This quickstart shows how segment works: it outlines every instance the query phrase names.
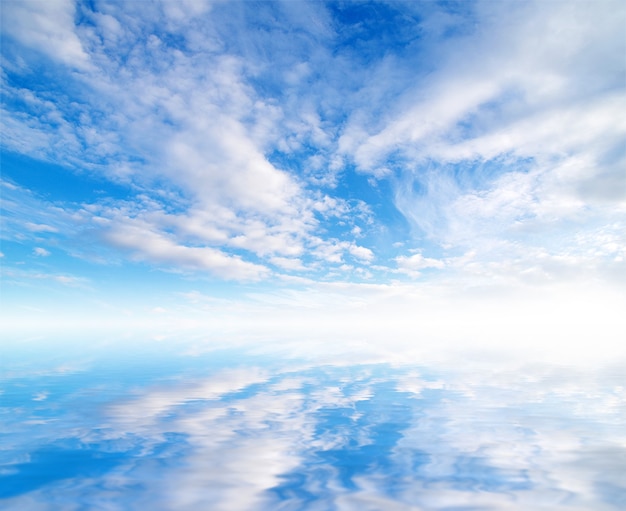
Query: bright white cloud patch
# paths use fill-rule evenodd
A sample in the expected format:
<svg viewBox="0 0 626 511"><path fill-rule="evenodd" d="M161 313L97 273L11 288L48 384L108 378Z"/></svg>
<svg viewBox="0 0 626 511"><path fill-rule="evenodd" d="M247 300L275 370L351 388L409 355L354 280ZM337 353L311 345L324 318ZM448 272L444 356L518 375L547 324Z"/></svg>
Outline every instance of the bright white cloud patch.
<svg viewBox="0 0 626 511"><path fill-rule="evenodd" d="M3 4L2 29L3 33L18 40L24 47L41 52L50 58L68 65L85 69L88 65L89 58L84 50L80 39L76 32L75 21L75 6L73 0L51 0L44 2L36 0L26 0L22 1L8 1Z"/></svg>
<svg viewBox="0 0 626 511"><path fill-rule="evenodd" d="M106 234L106 239L115 246L129 250L140 258L146 258L177 267L187 267L200 270L210 270L227 279L239 279L243 280L259 278L267 269L262 266L242 261L240 258L229 256L218 250L207 247L196 247L177 244L174 240L162 234L150 232L148 227L139 223L133 223L129 222L126 226L116 226Z"/></svg>
<svg viewBox="0 0 626 511"><path fill-rule="evenodd" d="M398 271L404 273L411 275L419 275L418 271L428 268L435 268L442 269L446 264L441 260L430 258L425 258L422 254L418 253L411 256L400 256L396 258L396 260L398 267Z"/></svg>

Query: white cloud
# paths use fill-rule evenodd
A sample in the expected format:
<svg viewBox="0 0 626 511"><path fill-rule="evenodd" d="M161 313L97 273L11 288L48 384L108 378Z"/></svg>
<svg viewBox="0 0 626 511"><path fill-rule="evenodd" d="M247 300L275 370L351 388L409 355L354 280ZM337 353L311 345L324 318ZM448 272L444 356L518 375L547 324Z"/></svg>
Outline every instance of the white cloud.
<svg viewBox="0 0 626 511"><path fill-rule="evenodd" d="M301 260L297 258L276 257L272 257L269 261L273 264L281 268L292 271L302 271L306 269L303 265Z"/></svg>
<svg viewBox="0 0 626 511"><path fill-rule="evenodd" d="M623 222L626 209L626 181L624 152L615 149L626 142L626 125L618 113L626 109L626 96L619 76L625 72L623 59L618 62L616 56L626 50L619 26L625 18L624 7L609 1L594 6L584 3L518 4L507 13L489 3L478 4L477 14L480 30L443 45L441 65L399 102L404 107L377 132L356 134L355 127L347 129L352 141L343 145L363 171L376 173L391 152L399 151L407 161L395 173L395 204L421 235L445 248L474 251L473 267L483 264L485 278L497 260L516 268L518 275L533 271L533 254L543 249L555 260L566 255L573 261L580 249L575 237L583 231L590 242L599 226ZM587 262L610 274L612 263L584 256ZM569 34L566 39L554 37L556 32ZM462 40L464 52L456 51Z"/></svg>
<svg viewBox="0 0 626 511"><path fill-rule="evenodd" d="M174 240L162 233L151 231L150 226L138 221L129 220L124 224L119 224L109 229L105 234L105 238L108 242L117 247L130 250L138 258L143 260L147 259L170 265L198 270L208 270L226 279L255 280L268 273L268 269L264 266L247 262L236 256L230 256L217 249L203 246L188 246L179 244Z"/></svg>
<svg viewBox="0 0 626 511"><path fill-rule="evenodd" d="M71 0L50 0L45 2L36 0L25 0L17 2L4 2L2 12L2 32L14 38L26 47L42 52L52 59L57 60L69 66L85 69L89 68L89 59L82 46L80 40L75 31L74 17L75 13L75 3Z"/></svg>
<svg viewBox="0 0 626 511"><path fill-rule="evenodd" d="M80 87L89 86L89 107L50 101L48 107L62 120L79 114L81 122L73 126L63 120L65 135L51 136L49 127L33 117L6 115L25 130L36 130L17 137L15 144L25 144L24 140L70 165L88 166L92 172L104 172L106 178L134 185L152 198L148 212L133 211L133 235L147 243L135 242L127 236L127 215L114 212L128 207L121 203L91 219L81 214L83 222L96 222L95 229L100 230L105 217L108 233L100 238L116 247L126 246L147 262L183 265L189 268L201 268L236 277L269 274L257 259L309 256L319 259L319 219L331 215L349 215L352 207L346 202L309 189L299 176L268 161L267 150L289 134L295 120L285 120L286 107L258 94L248 83L256 63L230 53L181 51L162 43L157 32L146 42L128 40L162 22L189 42L213 36L221 28L210 20L200 26L195 19L207 13L208 3L173 6L163 4L163 20L159 10L150 11L149 16L135 17L134 6L108 6L100 13L84 12L96 26L81 26L81 33L95 68L80 77ZM299 144L312 136L317 145L328 144L319 115L314 106L301 118L305 125ZM115 57L118 49L133 47L123 67ZM371 259L369 248L350 248L362 261ZM350 242L346 241L332 259L338 263ZM177 213L169 212L171 199L170 190L176 194ZM31 101L44 102L35 92ZM166 187L162 199L155 191ZM56 145L56 139L74 142ZM22 148L23 152L33 154L32 148ZM239 270L223 270L234 264ZM338 240L329 240L330 245L338 245ZM147 201L140 200L137 205L146 206Z"/></svg>
<svg viewBox="0 0 626 511"><path fill-rule="evenodd" d="M417 253L410 256L399 256L395 258L399 272L414 276L419 276L419 270L430 268L440 269L445 267L445 264L442 260L424 257L421 253Z"/></svg>
<svg viewBox="0 0 626 511"><path fill-rule="evenodd" d="M626 50L621 33L626 11L620 3L523 3L505 7L488 2L476 4L477 30L444 42L439 66L400 99L379 131L367 132L356 113L344 136L343 151L351 155L362 171L377 173L390 154L398 151L406 160L397 172L395 205L417 229L442 245L481 244L486 232L497 237L514 222L528 223L528 219L545 228L556 219L566 219L593 208L607 206L606 220L620 211L614 208L626 200L626 179L622 170L626 162L617 147L625 145L626 125L619 113L626 107L626 96L623 88L624 62L616 57Z"/></svg>
<svg viewBox="0 0 626 511"><path fill-rule="evenodd" d="M13 268L5 267L2 273L6 282L16 285L28 287L32 285L32 281L52 281L69 287L73 287L85 289L88 282L86 278L79 276L56 273L46 273L34 271L26 271L19 268Z"/></svg>
<svg viewBox="0 0 626 511"><path fill-rule="evenodd" d="M57 228L49 225L43 224L37 224L30 222L26 222L25 226L29 231L36 232L47 232L54 233L59 232Z"/></svg>
<svg viewBox="0 0 626 511"><path fill-rule="evenodd" d="M110 108L105 102L121 105L111 126L99 126L100 137L109 129L125 133L133 148L152 163L150 172L156 171L174 185L182 187L191 198L193 210L187 215L163 219L164 223L177 222L181 231L196 235L198 243L212 243L220 239L235 248L247 250L261 256L274 254L296 256L302 253L305 240L317 226L312 209L323 214L337 209L337 200L322 196L311 202L300 184L287 173L276 168L265 159L262 146L283 119L280 110L263 102L245 82L244 67L250 64L230 55L210 57L204 66L197 66L196 57L174 52L164 55L172 64L169 69L153 73L149 68L135 77L126 75L120 81L107 71L92 78L96 88L103 93L104 104L95 106ZM316 126L317 145L325 143L319 127L320 118L312 109L304 117L307 125ZM145 55L138 51L132 65L146 65L151 52L165 52L146 47ZM368 248L350 247L350 252L364 260L372 259ZM130 172L142 184L151 177L135 166ZM97 19L108 28L117 27L114 16L108 14ZM329 242L328 246L336 246L330 262L342 262L338 243ZM101 53L98 60L113 70L115 62L108 62ZM308 245L319 246L318 241L310 240ZM316 248L310 253L324 256ZM148 221L157 232L160 226ZM211 75L206 75L205 67L211 68ZM350 210L342 203L344 215ZM169 120L175 121L175 130L170 125ZM98 46L90 48L98 54ZM124 19L119 12L116 19ZM89 147L96 145L90 140ZM108 38L109 43L117 38Z"/></svg>
<svg viewBox="0 0 626 511"><path fill-rule="evenodd" d="M50 255L51 253L47 250L41 247L35 247L33 250L34 255L42 257L46 257Z"/></svg>
<svg viewBox="0 0 626 511"><path fill-rule="evenodd" d="M364 261L369 262L374 259L374 253L369 249L365 247L356 245L350 245L348 251L355 257Z"/></svg>

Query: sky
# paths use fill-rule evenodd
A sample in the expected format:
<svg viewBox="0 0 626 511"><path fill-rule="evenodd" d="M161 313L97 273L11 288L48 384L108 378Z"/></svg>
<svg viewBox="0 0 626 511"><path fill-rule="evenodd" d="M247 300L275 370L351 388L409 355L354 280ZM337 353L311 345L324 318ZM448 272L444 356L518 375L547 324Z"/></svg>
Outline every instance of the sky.
<svg viewBox="0 0 626 511"><path fill-rule="evenodd" d="M626 5L620 1L231 2L194 0L137 2L1 0L2 136L1 214L2 316L7 330L123 325L163 329L210 328L220 335L396 340L538 349L582 355L626 356L621 341L626 327L626 123Z"/></svg>

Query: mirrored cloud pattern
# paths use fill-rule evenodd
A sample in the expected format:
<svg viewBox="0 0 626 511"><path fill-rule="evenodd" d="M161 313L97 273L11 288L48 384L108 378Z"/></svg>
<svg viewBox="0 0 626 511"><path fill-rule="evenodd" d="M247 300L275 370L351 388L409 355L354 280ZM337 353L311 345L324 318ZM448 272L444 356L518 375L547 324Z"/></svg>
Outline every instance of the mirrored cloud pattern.
<svg viewBox="0 0 626 511"><path fill-rule="evenodd" d="M4 374L1 389L3 443L0 472L0 504L6 510L142 509L283 510L618 510L626 504L626 381L618 368L595 371L553 366L489 369L477 367L378 362L349 363L344 359L319 361L301 356L267 357L257 350L212 348L202 354L172 356L148 350L123 356L82 351L73 358L67 352ZM63 366L53 367L56 360L65 360Z"/></svg>

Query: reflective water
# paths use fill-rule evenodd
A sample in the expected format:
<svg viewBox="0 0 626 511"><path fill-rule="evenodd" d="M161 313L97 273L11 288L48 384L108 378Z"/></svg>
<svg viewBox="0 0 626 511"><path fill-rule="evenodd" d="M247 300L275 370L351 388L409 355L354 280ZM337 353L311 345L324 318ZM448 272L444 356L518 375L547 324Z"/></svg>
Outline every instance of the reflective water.
<svg viewBox="0 0 626 511"><path fill-rule="evenodd" d="M53 343L23 343L3 347L1 390L0 508L10 510L441 510L626 510L626 377L619 366L597 371L534 364L520 367L470 363L432 364L417 360L394 361L356 356L313 356L241 346L233 349L207 342L202 344L150 343L132 345L84 342L63 347Z"/></svg>

